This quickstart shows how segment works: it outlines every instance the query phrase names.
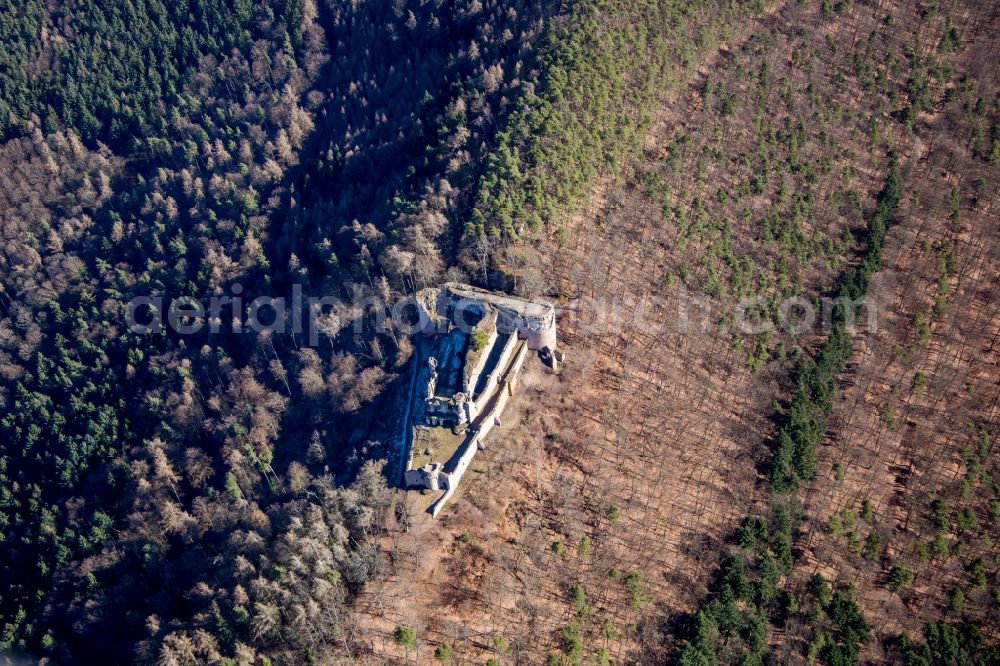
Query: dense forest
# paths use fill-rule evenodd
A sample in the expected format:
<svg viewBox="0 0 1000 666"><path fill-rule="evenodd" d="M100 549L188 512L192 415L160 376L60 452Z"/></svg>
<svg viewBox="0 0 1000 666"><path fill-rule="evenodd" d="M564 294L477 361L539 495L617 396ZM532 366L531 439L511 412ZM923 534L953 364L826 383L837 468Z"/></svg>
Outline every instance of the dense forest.
<svg viewBox="0 0 1000 666"><path fill-rule="evenodd" d="M631 176L666 90L690 83L704 55L724 50L742 23L774 9L764 2L637 0L522 1L160 0L0 0L0 590L0 654L52 663L251 664L344 663L373 653L372 620L354 606L373 582L391 575L398 554L384 550L392 526L410 521L396 487L398 397L406 388L412 345L383 305L446 279L559 298L548 277L551 248L570 244L569 224L598 180ZM710 595L676 632L672 660L705 664L738 653L761 664L770 630L796 611L817 618L816 657L825 663L853 663L872 634L851 590L816 575L796 591L778 589L792 570L794 536L803 517L793 498L817 476L817 457L853 347L843 306L825 338L797 356L762 472L776 501L771 514L750 514L731 530L740 552L720 559ZM858 300L878 270L906 187L892 150L878 156L893 164L870 211L856 205L842 246L822 240L839 277L830 294ZM1000 97L972 93L969 80L915 56L903 98L894 92L892 118L912 131L939 91L979 124L975 159L994 166L1000 156ZM989 628L934 619L922 638L902 636L894 654L908 663L936 663L944 654L981 663L995 653ZM231 305L192 335L161 326L142 334L129 324L132 300L212 299ZM339 305L317 313L318 329L247 327L255 296L290 296L337 296ZM963 35L935 3L924 3L935 28L932 50L943 60L961 50ZM831 21L851 15L853 2L821 2L815 12ZM733 92L709 86L703 97L730 117ZM395 639L407 662L417 639L403 630ZM650 172L642 183L662 197L664 177ZM565 654L550 663L580 663L569 634ZM624 577L638 609L640 577ZM795 147L805 131L792 128L780 140ZM813 200L804 196L793 201L804 218ZM995 27L995 17L972 17L970 23ZM753 75L771 91L765 70Z"/></svg>
<svg viewBox="0 0 1000 666"><path fill-rule="evenodd" d="M0 30L5 50L5 65L0 84L0 137L9 138L28 133L30 116L36 116L48 134L61 126L72 128L88 145L100 141L120 149L132 149L145 132L162 132L166 127L165 109L176 105L183 83L193 74L204 56L225 54L235 48L246 48L253 36L255 7L250 0L234 4L218 2L65 3L54 7L43 2L4 3ZM271 20L283 25L298 39L301 9L290 3L279 3L268 9Z"/></svg>
<svg viewBox="0 0 1000 666"><path fill-rule="evenodd" d="M240 292L287 294L292 286L349 297L361 287L385 295L438 280L454 243L453 215L506 111L534 71L533 43L544 30L545 6L490 3L316 3L293 1L278 3L31 3L21 11L3 11L5 56L0 95L5 173L0 191L2 230L0 441L2 552L2 648L80 661L182 663L255 663L256 656L287 663L352 652L358 639L343 604L379 567L373 543L390 503L380 463L392 425L372 419L407 359L408 346L389 330L358 326L324 329L324 344L313 349L291 335L258 335L226 320L216 334L138 336L125 327L125 305L132 296L198 297Z"/></svg>

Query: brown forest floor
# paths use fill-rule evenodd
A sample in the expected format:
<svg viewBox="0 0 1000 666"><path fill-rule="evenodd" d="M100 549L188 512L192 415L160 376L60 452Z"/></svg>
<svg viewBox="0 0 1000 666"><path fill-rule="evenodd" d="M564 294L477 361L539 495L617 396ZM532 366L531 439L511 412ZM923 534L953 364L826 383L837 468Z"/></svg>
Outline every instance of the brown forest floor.
<svg viewBox="0 0 1000 666"><path fill-rule="evenodd" d="M856 336L855 352L843 381L841 400L835 408L826 445L821 450L819 476L805 496L806 520L799 544L806 565L796 571L802 578L819 569L828 577L856 584L863 611L875 627L875 636L884 640L906 631L917 636L926 619L971 620L998 637L997 604L989 595L997 589L1000 526L990 513L998 495L977 476L962 451L973 452L993 479L1000 479L1000 463L994 449L1000 433L1000 233L1000 187L996 170L970 159L965 145L942 141L924 151L906 180L920 199L905 202L902 223L891 232L885 253L889 260L874 294L877 330L862 328ZM954 246L955 270L944 278L951 292L945 298L947 312L935 318L934 307L941 284L940 248ZM915 585L898 595L887 590L885 580L892 565L904 565L915 572ZM874 531L880 534L885 552L869 560L850 548L852 531L861 542ZM951 512L950 527L939 531L930 505L936 496L946 501ZM987 587L971 589L968 567L979 556L985 561ZM830 530L830 518L839 511L857 515L854 529ZM955 514L970 506L979 517L975 528L959 529ZM962 194L960 223L950 222L951 189L958 186ZM958 121L943 114L928 119L930 133L946 134L948 124ZM964 591L964 612L950 610L949 594L956 586ZM949 553L934 556L931 542L938 533L945 537ZM915 318L924 316L931 330L923 339ZM874 521L860 518L865 501L872 503ZM843 465L843 479L838 482L833 465ZM932 554L921 557L919 542ZM968 472L969 488L962 488Z"/></svg>
<svg viewBox="0 0 1000 666"><path fill-rule="evenodd" d="M696 82L667 94L643 152L627 173L597 183L586 206L566 224L565 242L542 242L550 286L561 296L560 338L568 359L558 376L529 361L519 393L440 520L404 508L419 505L419 496L400 495L400 523L386 542L386 576L369 584L357 603L357 637L370 647L362 662L429 661L436 646L448 642L461 662L541 663L564 646L560 631L577 617L569 588L582 584L590 611L581 625L586 656L605 646L616 663L661 662L672 645L662 623L702 601L728 533L745 514L769 501L757 466L766 459L773 403L784 398L792 364L778 349L813 348L817 331L762 339L726 328L726 316L745 293L816 296L826 293L858 251L850 233L862 228L887 172L886 145L900 152L908 194L886 248L886 269L877 282L878 330L858 327L855 350L820 458L820 476L805 493L805 531L797 543L796 580L817 571L858 586L861 607L876 629L865 658L880 659L880 643L905 629L916 633L927 616L945 617L951 586L966 585L966 615L983 623L998 612L986 590L967 590L965 564L985 553L991 589L995 585L996 525L949 539L966 544L961 554L921 561L912 543L934 537L929 506L933 490L961 509L964 464L959 451L985 432L997 439L998 351L998 171L970 153L977 118L956 108L919 117L915 135L891 116L891 92L903 89L907 74L887 72L885 53L899 53L915 34L940 34L945 18L924 22L914 6L854 4L850 14L831 21L793 2L763 23L754 23L701 66ZM996 57L980 15L960 11L952 16L966 38L965 51L948 57L959 72L968 67L988 100L998 87L982 60ZM848 530L832 535L828 518L844 507L859 513L864 499L870 499L886 551L874 562L850 553ZM787 148L772 136L787 119L804 123L800 160L816 166L813 182L787 168ZM812 209L782 238L761 231L763 217L792 218L787 192L813 191ZM947 313L934 320L932 310L939 284L938 259L949 241L954 244L957 271L948 277ZM901 562L916 571L916 584L899 597L883 585L887 569ZM797 625L773 637L779 657L789 663L804 659ZM398 625L415 627L420 643L415 654L394 644L391 634ZM848 71L850 53L874 42L870 72ZM977 484L970 501L986 524L992 495ZM676 305L684 290L710 309L693 308L684 327ZM771 175L762 190L727 198L762 169ZM931 341L921 345L913 323L918 311L931 321ZM961 191L961 225L949 221L951 189ZM751 258L754 268L741 278L725 254ZM752 76L766 61L774 86L767 88ZM853 531L863 540L873 528L858 517ZM719 111L728 94L738 102L734 116ZM595 311L625 315L597 326ZM928 380L922 391L910 390L917 370ZM636 302L661 299L635 319ZM768 360L754 373L749 356L758 352ZM634 572L642 575L634 590L624 581ZM846 470L840 482L832 470L838 461ZM881 66L887 82L875 87ZM996 472L995 456L983 464Z"/></svg>

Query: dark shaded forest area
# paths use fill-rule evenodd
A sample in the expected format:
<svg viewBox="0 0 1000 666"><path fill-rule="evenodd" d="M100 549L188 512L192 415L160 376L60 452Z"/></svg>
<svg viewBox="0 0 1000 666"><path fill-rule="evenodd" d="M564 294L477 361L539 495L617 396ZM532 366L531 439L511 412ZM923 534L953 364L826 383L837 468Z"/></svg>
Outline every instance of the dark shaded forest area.
<svg viewBox="0 0 1000 666"><path fill-rule="evenodd" d="M223 321L220 333L135 335L125 327L125 303L137 295L204 298L236 292L284 296L297 283L307 292L350 296L360 287L385 297L439 280L458 241L456 213L505 112L534 73L534 45L544 32L545 4L496 2L240 3L195 2L5 3L0 20L6 53L0 73L0 128L2 135L0 294L0 522L4 541L0 556L0 648L90 663L300 663L334 653L350 655L358 639L344 603L379 567L374 542L391 501L382 467L390 425L373 417L391 399L393 382L408 359L408 344L391 330L330 324L316 348L293 335L259 335ZM351 310L343 315L347 323L367 313Z"/></svg>

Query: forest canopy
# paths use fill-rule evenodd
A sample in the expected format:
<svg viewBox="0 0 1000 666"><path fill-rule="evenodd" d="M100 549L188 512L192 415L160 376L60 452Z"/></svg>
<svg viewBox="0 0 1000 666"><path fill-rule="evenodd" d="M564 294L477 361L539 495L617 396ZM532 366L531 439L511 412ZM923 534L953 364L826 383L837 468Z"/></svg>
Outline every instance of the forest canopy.
<svg viewBox="0 0 1000 666"><path fill-rule="evenodd" d="M852 664L886 627L863 613L865 591L799 565L805 494L828 472L821 462L858 346L848 306L838 305L823 335L743 342L727 317L709 322L713 353L694 362L697 339L678 354L702 379L654 386L659 399L703 381L716 421L736 418L708 396L723 361L777 397L767 423L733 426L741 447L756 436L764 453L734 447L730 461L758 486L725 490L732 501L758 497L764 510L718 508L719 538L685 531L679 539L704 569L695 576L604 566L609 552L632 553L638 522L658 523L626 497L595 503L588 450L616 455L609 490L638 492L635 478L620 484L622 464L662 465L671 457L641 450L624 417L588 394L579 432L559 424L570 393L559 371L525 381L528 399L557 390L558 412L520 418L546 464L525 475L518 504L461 498L439 532L500 516L483 538L467 529L437 540L430 558L412 544L412 497L396 490L416 345L383 305L448 279L549 298L572 310L582 296L631 285L657 296L704 287L705 302L826 293L853 302L865 296L898 244L893 234L920 205L909 142L927 148L935 170L953 176L930 129L959 117L973 129L959 138L977 165L996 165L1000 155L1000 96L957 68L963 50L995 26L996 17L922 1L918 11L878 2L741 2L723 0L0 0L0 655L52 663L263 666L422 658L506 664L548 653L547 664L612 663L611 647L626 634L634 646L612 662L765 662L785 629L808 631L778 646L824 663ZM994 636L966 609L986 598L996 558L974 556L960 571L972 584L949 591L950 616L928 619L922 637L902 634L891 648L908 664L995 659ZM408 563L429 568L428 578L460 613L493 594L504 619L530 618L523 640L449 625L446 638L387 616L381 595ZM906 249L935 263L934 307L911 317L923 348L932 340L960 283L963 223L991 182L955 183L940 222L954 236ZM624 395L641 331L628 329L629 340L583 334L569 326L566 337L583 352L566 367ZM316 312L316 331L242 327L255 298L295 295L338 298L338 306ZM133 303L198 302L224 298L232 308L195 332L129 326ZM864 502L865 539L850 531L848 553L886 566L884 589L902 604L921 582L920 566L889 565L875 504ZM954 509L935 494L927 502L938 533L919 558L960 561L962 543L944 534L988 537L971 505ZM1000 486L986 473L988 426L969 425L983 442L963 452L962 495ZM509 565L526 593L513 604L490 576ZM667 620L668 604L652 596L672 584L687 588L670 602L695 612ZM768 25L779 4L810 27ZM578 513L567 499L577 475L589 475ZM552 594L537 595L543 565L558 571ZM542 612L563 602L569 624L554 628ZM845 507L829 520L831 534L857 522ZM919 27L905 44L895 31L897 14ZM877 101L871 109L855 109L852 84ZM671 447L657 421L641 416L642 427ZM619 616L596 617L622 593L626 601ZM637 353L644 361L675 356L653 345ZM897 37L887 58L872 56L888 34ZM874 419L900 427L889 404ZM580 208L599 189L599 215ZM919 372L904 384L925 390L929 379ZM890 355L898 360L919 350L908 342ZM663 378L642 372L641 391ZM502 477L517 462L501 451ZM677 536L665 524L652 544ZM724 78L704 64L724 60Z"/></svg>
<svg viewBox="0 0 1000 666"><path fill-rule="evenodd" d="M345 610L352 595L385 570L375 547L390 507L385 460L394 425L373 415L390 402L410 353L406 338L366 323L372 312L352 310L357 326L324 328L321 344L310 349L294 334L260 335L224 322L218 334L141 336L126 328L126 304L135 296L204 297L242 290L282 295L295 284L311 293L397 293L441 279L467 187L524 78L535 77L532 40L555 7L535 3L263 2L82 1L7 3L0 7L0 36L6 52L0 74L0 156L7 166L0 181L0 568L0 648L66 660L114 663L293 663L356 649L356 629Z"/></svg>

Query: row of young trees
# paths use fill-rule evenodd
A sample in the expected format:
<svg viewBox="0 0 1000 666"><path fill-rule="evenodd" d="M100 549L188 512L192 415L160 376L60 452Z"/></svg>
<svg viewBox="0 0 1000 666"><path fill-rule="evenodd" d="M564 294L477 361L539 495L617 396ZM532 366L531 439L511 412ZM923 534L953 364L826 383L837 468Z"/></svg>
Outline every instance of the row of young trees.
<svg viewBox="0 0 1000 666"><path fill-rule="evenodd" d="M890 174L866 233L867 244L858 266L849 272L833 296L843 302L834 309L832 330L811 358L806 358L797 371L789 404L777 414L778 429L769 466L771 491L780 497L791 495L816 475L817 448L826 434L828 418L837 395L840 378L852 350L849 322L859 314L852 305L865 295L870 280L881 265L885 237L903 192L897 179ZM967 74L955 76L954 63L934 56L962 49L959 31L950 19L945 22L945 35L937 42L937 29L919 30L913 47L905 52L914 73L907 83L909 101L892 92L890 108L903 110L894 114L912 132L918 131L914 117L923 110L938 109L938 102L965 106L967 118L976 123L976 115L989 117L982 102L960 101L976 84ZM794 643L794 638L808 638L807 658L825 663L858 663L858 649L869 637L869 628L849 593L838 619L828 605L820 605L820 612L806 608L809 597L825 583L815 577L803 594L796 596L788 585L783 612L773 609L770 615L776 626L783 627L781 644ZM936 660L960 663L987 663L995 650L975 626L930 622L925 626L925 644L904 636L899 650L891 654L908 664L932 663ZM748 636L730 632L720 634L713 622L727 590L717 584L714 598L699 612L689 641L678 654L681 663L709 663L719 655L737 654L752 661L760 658ZM884 546L874 530L866 544L856 544L867 559L877 560ZM913 572L896 566L889 572L889 585L898 590L912 582ZM771 568L756 555L748 569L753 577L763 581ZM855 55L856 74L866 76L882 67ZM972 155L988 160L981 135L972 144ZM743 545L748 527L761 523L759 518L748 518L736 539ZM802 628L787 623L792 613L809 616ZM900 72L900 64L891 54L887 64L894 77ZM752 617L759 603L752 599L745 617ZM723 565L719 580L724 580L732 559ZM835 468L839 480L844 470ZM925 48L923 40L930 40L930 48ZM834 622L824 627L824 618ZM866 504L869 520L872 509ZM874 83L886 80L876 76Z"/></svg>
<svg viewBox="0 0 1000 666"><path fill-rule="evenodd" d="M852 350L851 326L860 312L860 305L872 277L881 267L886 234L893 221L893 215L902 195L896 163L878 199L877 208L868 226L865 250L859 265L849 271L837 292L831 320L831 330L812 358L807 359L799 369L794 391L776 438L774 455L770 473L772 489L782 494L797 489L800 482L808 482L814 478L816 470L816 449L826 432L826 421L834 403L840 374L844 369Z"/></svg>
<svg viewBox="0 0 1000 666"><path fill-rule="evenodd" d="M745 518L735 537L743 552L724 560L712 598L696 613L690 638L677 654L677 662L684 665L713 663L721 652L758 663L767 650L767 625L786 622L789 617L802 611L801 600L791 591L778 592L779 579L792 573L791 545L800 516L786 496L815 476L816 448L825 434L827 417L835 399L838 378L851 352L851 323L872 276L880 269L886 234L903 191L895 162L869 224L863 259L844 278L837 294L843 299L835 306L831 331L812 357L802 360L795 389L776 436L771 463L772 491L777 494L775 514L769 521L751 515ZM869 639L869 628L849 590L830 591L827 582L817 575L809 585L809 598L825 612L815 617L830 619L831 627L815 626L816 640L810 648L824 664L857 664L860 646Z"/></svg>
<svg viewBox="0 0 1000 666"><path fill-rule="evenodd" d="M895 164L866 229L864 250L857 266L848 272L832 296L836 299L830 332L811 357L805 358L796 371L790 402L775 415L778 427L768 467L771 490L782 504L816 476L818 447L826 435L828 418L836 400L841 375L852 352L850 323L858 317L857 302L865 296L872 278L882 265L886 236L903 193ZM861 613L850 587L830 593L828 585L817 573L799 595L790 584L779 596L780 602L766 612L770 622L787 630L784 640L808 639L804 646L807 658L829 664L858 663L860 647L871 637L870 627ZM712 598L698 611L689 639L677 654L679 663L711 663L717 658L735 655L753 664L763 656L747 627L761 607L760 595L750 597L739 610L740 623L726 615L727 601L735 597L725 583L747 562L747 576L758 588L770 577L773 567L765 556L743 550L755 541L753 535L767 535L764 520L748 516L734 537L742 549L723 563ZM891 654L908 664L947 662L964 663L988 663L995 651L976 626L932 621L925 625L923 644L904 635L898 647L889 646ZM906 113L906 101L891 97L895 109L902 103L904 113L896 114L909 131L916 131L914 116L922 109L933 109L940 91L930 87L955 80L955 72L931 56L927 65L919 43L910 55L915 76L907 82L915 112ZM878 560L883 547L878 533L873 531L867 542L856 547L867 559ZM912 582L913 572L903 567L894 567L887 578L891 588L900 590ZM960 47L957 28L948 20L945 37L956 44L935 50L942 53ZM961 88L973 87L965 76L943 96L946 103L956 102ZM979 144L971 152L989 160ZM720 629L719 618L726 618L727 632ZM974 106L968 106L968 117L976 117ZM867 519L871 519L871 507L866 504ZM858 73L869 68L858 63ZM790 622L795 615L805 619L800 621Z"/></svg>

